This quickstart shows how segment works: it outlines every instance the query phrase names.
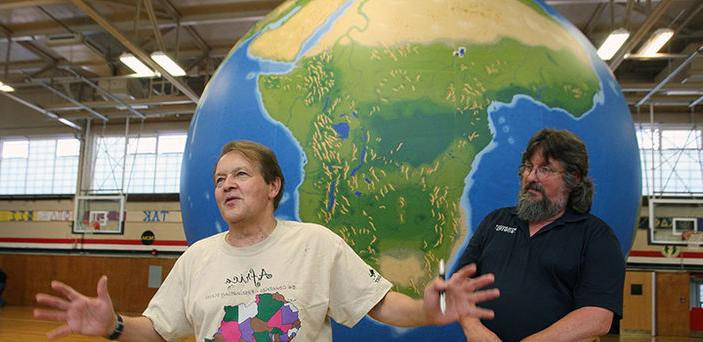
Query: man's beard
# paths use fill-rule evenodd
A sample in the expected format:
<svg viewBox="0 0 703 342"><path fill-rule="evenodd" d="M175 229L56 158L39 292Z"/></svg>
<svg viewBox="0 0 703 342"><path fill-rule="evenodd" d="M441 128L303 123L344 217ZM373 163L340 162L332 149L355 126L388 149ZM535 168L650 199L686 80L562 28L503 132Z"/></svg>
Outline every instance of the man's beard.
<svg viewBox="0 0 703 342"><path fill-rule="evenodd" d="M535 182L531 182L523 186L518 196L518 201L516 209L518 217L523 220L530 222L537 222L549 219L564 209L567 203L567 195L564 189L560 189L561 194L553 201L548 198L544 190L543 186ZM543 196L540 200L531 199L528 190L531 189L537 191Z"/></svg>

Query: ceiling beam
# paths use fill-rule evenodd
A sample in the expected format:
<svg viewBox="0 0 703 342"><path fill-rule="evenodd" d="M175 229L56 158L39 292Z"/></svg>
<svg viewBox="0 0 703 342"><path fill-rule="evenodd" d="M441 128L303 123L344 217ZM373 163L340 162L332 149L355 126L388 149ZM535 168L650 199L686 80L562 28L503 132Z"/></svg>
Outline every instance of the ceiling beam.
<svg viewBox="0 0 703 342"><path fill-rule="evenodd" d="M20 40L15 42L30 52L34 54L38 57L48 62L53 63L57 63L59 60L51 55L45 51L36 46L32 41L26 41ZM15 33L11 30L5 26L0 24L0 31L5 37L5 41L8 41L7 37L13 37ZM12 40L12 38L9 39Z"/></svg>
<svg viewBox="0 0 703 342"><path fill-rule="evenodd" d="M156 40L158 48L157 50L164 52L166 52L165 46L163 40L163 38L161 34L161 30L158 25L158 20L154 11L153 4L151 0L143 0L149 20L152 25L154 37Z"/></svg>
<svg viewBox="0 0 703 342"><path fill-rule="evenodd" d="M142 0L92 0L94 1L98 1L113 7L119 7L127 9L127 10L136 12L140 4L138 3ZM155 14L160 17L164 18L168 17L168 14L158 9L155 9Z"/></svg>
<svg viewBox="0 0 703 342"><path fill-rule="evenodd" d="M0 92L3 95L11 99L32 109L41 113L50 118L58 121L67 126L80 131L81 127L77 124L61 116L47 110L18 96L11 93L5 92Z"/></svg>
<svg viewBox="0 0 703 342"><path fill-rule="evenodd" d="M159 29L172 28L178 26L185 27L227 23L246 22L253 23L261 19L278 6L282 2L268 1L254 6L247 3L237 3L214 5L200 5L180 8L179 12L186 13L180 17L180 22L164 21L159 22ZM66 29L55 21L45 21L22 24L13 24L13 40L33 40L38 36L65 33ZM62 19L63 23L70 27L75 32L86 34L101 32L105 30L99 25L86 22L84 17ZM110 15L110 24L124 32L131 32L134 27L134 14L125 12L115 12ZM152 30L151 23L144 21L140 21L137 30ZM0 37L0 41L4 41L5 37Z"/></svg>
<svg viewBox="0 0 703 342"><path fill-rule="evenodd" d="M703 51L703 46L702 46L691 54L689 57L674 70L665 78L662 80L653 88L640 100L635 104L638 107L642 105L647 102L647 100L663 87L668 82L687 66L694 58L696 58L701 51Z"/></svg>
<svg viewBox="0 0 703 342"><path fill-rule="evenodd" d="M69 68L64 68L73 74L77 78L78 78L87 84L100 93L103 97L107 98L124 107L126 110L140 118L145 118L144 114L137 111L130 105L125 102L108 91Z"/></svg>
<svg viewBox="0 0 703 342"><path fill-rule="evenodd" d="M150 58L148 54L130 40L105 18L83 0L72 0L72 2L95 21L103 28L123 45L132 53L143 62L153 69L157 71L166 79L170 82L185 95L195 102L199 101L199 96L186 84L181 80L171 75L164 69Z"/></svg>
<svg viewBox="0 0 703 342"><path fill-rule="evenodd" d="M678 92L688 92L694 94L698 92L703 93L703 83L669 83L658 90L665 92L669 91ZM647 93L656 87L658 83L646 82L624 82L620 83L620 87L623 93Z"/></svg>
<svg viewBox="0 0 703 342"><path fill-rule="evenodd" d="M146 48L155 43L157 38L156 35L152 35L151 37L147 37L142 41L137 42L138 45L144 48ZM160 35L163 37L175 29L173 28L167 28L163 29L159 29ZM158 47L157 49L153 49L155 50L159 50Z"/></svg>
<svg viewBox="0 0 703 342"><path fill-rule="evenodd" d="M230 45L219 45L211 47L209 54L203 56L203 51L199 49L191 48L179 51L179 60L184 61L192 60L189 65L196 64L201 61L204 57L223 58L228 54L232 47L231 43ZM8 68L11 73L23 73L21 72L31 73L35 72L50 65L54 65L54 67L59 67L72 64L65 60L60 60L55 66L52 62L41 59L35 59L37 60L16 61L10 62ZM81 62L80 65L89 67L94 66L104 65L104 63L96 62L87 62ZM0 63L0 70L4 70L6 63ZM240 36L234 40L239 40ZM74 82L79 82L79 80L74 80Z"/></svg>
<svg viewBox="0 0 703 342"><path fill-rule="evenodd" d="M603 3L599 4L598 4L596 8L588 20L585 26L582 30L586 36L590 36L590 35L595 27L598 19L602 15L603 11L607 8L607 4Z"/></svg>
<svg viewBox="0 0 703 342"><path fill-rule="evenodd" d="M654 95L649 98L646 106L642 106L638 107L637 104L641 97L640 95L633 95L627 94L625 97L627 103L634 109L640 108L643 110L647 109L649 104L653 104L655 107L673 107L678 108L679 111L684 111L688 110L688 106L695 97L696 96L680 96L658 95Z"/></svg>
<svg viewBox="0 0 703 342"><path fill-rule="evenodd" d="M678 26L674 32L674 36L680 34L683 30L687 28L689 23L696 17L701 10L703 10L703 2L700 2L696 8L691 11L688 12L686 17L680 25L678 25Z"/></svg>
<svg viewBox="0 0 703 342"><path fill-rule="evenodd" d="M156 107L140 110L145 116L145 118L150 118L183 115L193 115L197 106L192 103L188 104ZM112 120L128 117L127 111L116 109L109 109L102 112ZM63 116L74 120L85 119L89 117L85 112L80 111L62 112Z"/></svg>
<svg viewBox="0 0 703 342"><path fill-rule="evenodd" d="M657 83L645 82L621 82L620 85L623 93L646 93L650 91L657 86ZM694 92L701 92L703 95L703 83L668 83L659 90L663 92L665 91Z"/></svg>
<svg viewBox="0 0 703 342"><path fill-rule="evenodd" d="M162 0L165 6L167 11L171 13L171 14L177 23L177 29L183 27L185 30L202 50L204 54L209 54L210 48L203 38L198 34L193 25L183 25L183 16L172 3L168 0Z"/></svg>
<svg viewBox="0 0 703 342"><path fill-rule="evenodd" d="M104 115L96 111L75 99L65 94L59 90L55 88L44 82L39 82L39 84L51 92L77 106L93 115L95 117L104 121L108 121L108 118Z"/></svg>
<svg viewBox="0 0 703 342"><path fill-rule="evenodd" d="M123 100L126 105L133 106L168 106L192 104L191 100L184 96L154 96L149 98L130 100ZM47 110L59 113L63 112L80 111L81 108L71 103L56 103L46 107ZM104 109L115 108L115 103L111 101L82 101L83 104L92 108L99 109Z"/></svg>
<svg viewBox="0 0 703 342"><path fill-rule="evenodd" d="M29 7L48 5L68 3L68 0L5 0L0 3L0 10L10 10Z"/></svg>
<svg viewBox="0 0 703 342"><path fill-rule="evenodd" d="M661 0L637 30L616 53L610 61L609 68L614 72L624 60L626 54L627 54L645 38L652 28L666 12L666 10L671 4L673 0Z"/></svg>

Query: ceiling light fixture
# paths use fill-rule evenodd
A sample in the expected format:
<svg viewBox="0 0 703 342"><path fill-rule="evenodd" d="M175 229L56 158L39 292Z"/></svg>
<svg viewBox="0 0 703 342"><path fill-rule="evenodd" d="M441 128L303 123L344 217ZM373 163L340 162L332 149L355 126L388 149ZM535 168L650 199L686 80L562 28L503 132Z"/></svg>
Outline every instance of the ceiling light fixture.
<svg viewBox="0 0 703 342"><path fill-rule="evenodd" d="M630 34L627 30L623 28L619 28L610 33L610 34L603 43L600 47L597 52L598 56L603 60L610 60L621 47L628 39Z"/></svg>
<svg viewBox="0 0 703 342"><path fill-rule="evenodd" d="M671 90L666 90L665 93L666 95L677 96L695 95L699 95L703 94L703 91L699 90L691 89L673 89Z"/></svg>
<svg viewBox="0 0 703 342"><path fill-rule="evenodd" d="M148 67L136 57L130 53L125 52L121 54L119 58L121 62L127 66L136 73L134 76L139 77L152 77L156 76L156 73Z"/></svg>
<svg viewBox="0 0 703 342"><path fill-rule="evenodd" d="M671 39L674 34L674 30L667 28L664 28L655 30L648 40L644 44L640 49L637 54L643 56L647 57L651 57L656 56L658 51Z"/></svg>
<svg viewBox="0 0 703 342"><path fill-rule="evenodd" d="M78 130L81 130L81 127L73 122L65 118L59 117L57 120L65 125Z"/></svg>
<svg viewBox="0 0 703 342"><path fill-rule="evenodd" d="M153 60L163 68L171 75L175 77L185 76L186 72L172 59L165 53L161 51L154 51L150 56Z"/></svg>
<svg viewBox="0 0 703 342"><path fill-rule="evenodd" d="M5 84L4 83L0 81L0 91L5 92L14 92L15 90L14 88L9 85Z"/></svg>

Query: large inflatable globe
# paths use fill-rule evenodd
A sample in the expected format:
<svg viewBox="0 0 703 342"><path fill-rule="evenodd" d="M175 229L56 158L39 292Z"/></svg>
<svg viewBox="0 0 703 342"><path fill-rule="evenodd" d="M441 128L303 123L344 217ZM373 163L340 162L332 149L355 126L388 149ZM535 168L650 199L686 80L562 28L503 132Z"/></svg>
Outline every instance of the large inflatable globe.
<svg viewBox="0 0 703 342"><path fill-rule="evenodd" d="M227 229L214 201L212 175L222 145L233 139L248 139L268 145L278 156L286 180L284 197L276 214L278 218L320 223L344 238L363 259L396 285L396 290L419 298L425 284L435 275L440 258L455 263L481 219L492 210L516 203L520 156L530 137L542 127L569 129L584 139L591 158L591 172L596 188L593 212L608 222L615 231L625 255L631 245L640 198L640 165L633 124L617 82L586 39L568 22L541 1L517 0L434 0L301 0L287 1L258 23L233 49L207 86L191 125L181 176L181 203L187 238L190 243ZM354 329L335 327L335 340L385 341L394 339L420 341L462 338L458 327L397 330L365 319Z"/></svg>

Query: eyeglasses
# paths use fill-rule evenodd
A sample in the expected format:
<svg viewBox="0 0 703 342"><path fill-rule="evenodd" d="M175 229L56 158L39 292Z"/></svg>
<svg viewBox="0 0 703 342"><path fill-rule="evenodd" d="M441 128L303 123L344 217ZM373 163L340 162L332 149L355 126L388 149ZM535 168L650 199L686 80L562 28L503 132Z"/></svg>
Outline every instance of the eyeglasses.
<svg viewBox="0 0 703 342"><path fill-rule="evenodd" d="M547 166L542 166L536 167L530 164L523 164L520 168L520 172L523 176L527 176L532 173L533 170L535 170L535 174L538 179L542 179L551 177L552 175L560 173L564 173L564 171L560 171L554 170Z"/></svg>

